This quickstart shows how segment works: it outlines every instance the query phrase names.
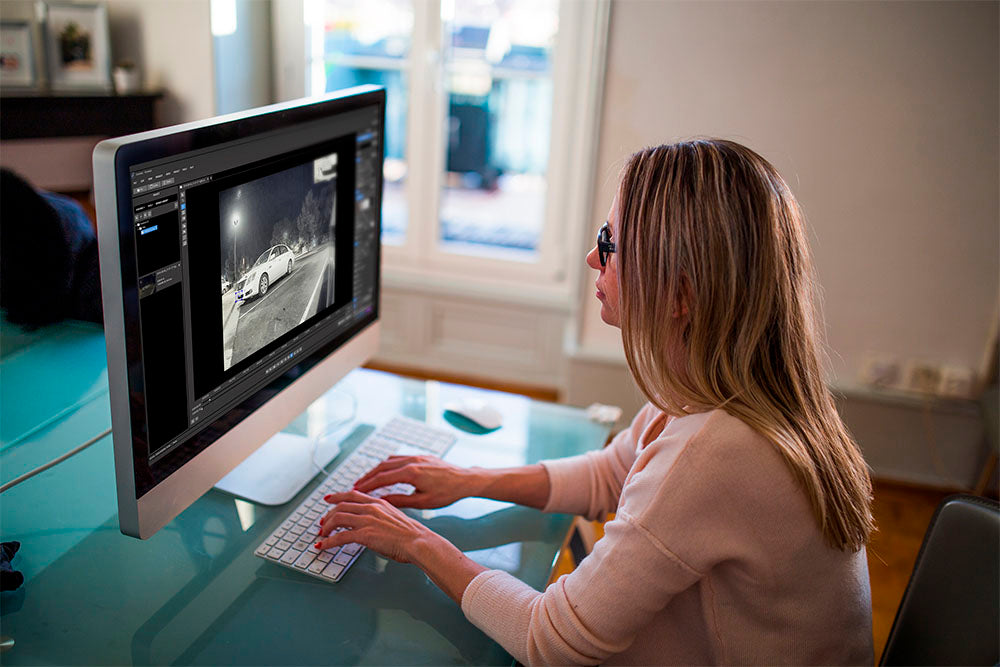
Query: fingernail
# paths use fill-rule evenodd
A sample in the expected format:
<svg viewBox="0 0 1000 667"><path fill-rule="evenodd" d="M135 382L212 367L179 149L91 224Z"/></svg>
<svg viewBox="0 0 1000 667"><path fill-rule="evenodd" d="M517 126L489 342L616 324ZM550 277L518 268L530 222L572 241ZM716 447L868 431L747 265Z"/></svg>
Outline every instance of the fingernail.
<svg viewBox="0 0 1000 667"><path fill-rule="evenodd" d="M333 496L331 495L333 494L329 494L325 496L324 495L324 500L328 502L332 501Z"/></svg>
<svg viewBox="0 0 1000 667"><path fill-rule="evenodd" d="M315 548L320 549L322 548L322 542L318 542L314 544Z"/></svg>

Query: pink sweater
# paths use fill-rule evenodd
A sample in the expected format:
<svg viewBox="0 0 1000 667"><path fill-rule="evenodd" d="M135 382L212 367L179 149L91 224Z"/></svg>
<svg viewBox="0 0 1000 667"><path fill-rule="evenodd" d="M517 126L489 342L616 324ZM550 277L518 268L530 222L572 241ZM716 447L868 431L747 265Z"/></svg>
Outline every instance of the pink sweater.
<svg viewBox="0 0 1000 667"><path fill-rule="evenodd" d="M575 571L561 577L541 594L504 571L490 570L476 576L462 595L464 615L524 664L873 664L870 592L865 550L849 554L826 545L806 496L773 445L740 420L720 410L672 419L647 404L607 448L576 457L544 462L552 487L545 511L582 514L592 519L616 512L603 537Z"/></svg>

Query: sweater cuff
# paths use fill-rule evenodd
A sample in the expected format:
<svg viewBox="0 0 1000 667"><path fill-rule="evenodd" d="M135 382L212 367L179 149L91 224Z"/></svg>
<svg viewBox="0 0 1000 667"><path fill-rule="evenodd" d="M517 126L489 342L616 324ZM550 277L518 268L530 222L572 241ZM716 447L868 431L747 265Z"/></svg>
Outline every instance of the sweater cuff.
<svg viewBox="0 0 1000 667"><path fill-rule="evenodd" d="M592 464L589 453L571 457L541 461L549 476L550 491L547 503L543 508L543 512L556 512L574 514L587 514L590 502L590 469Z"/></svg>
<svg viewBox="0 0 1000 667"><path fill-rule="evenodd" d="M478 574L467 586L461 598L461 608L466 618L498 643L522 664L529 664L526 647L532 602L542 594L512 575L502 570L488 570Z"/></svg>

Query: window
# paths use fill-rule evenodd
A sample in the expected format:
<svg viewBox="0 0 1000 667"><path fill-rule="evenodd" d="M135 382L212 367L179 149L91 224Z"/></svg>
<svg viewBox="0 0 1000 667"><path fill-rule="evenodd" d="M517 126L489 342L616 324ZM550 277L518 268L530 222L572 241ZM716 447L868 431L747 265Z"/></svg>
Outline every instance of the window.
<svg viewBox="0 0 1000 667"><path fill-rule="evenodd" d="M398 245L405 243L407 223L406 180L406 126L409 95L409 77L411 46L414 27L414 0L333 0L312 4L306 17L311 47L307 94L313 95L364 84L384 85L387 93L383 217L383 242Z"/></svg>
<svg viewBox="0 0 1000 667"><path fill-rule="evenodd" d="M608 9L607 1L537 0L304 0L298 8L301 24L294 19L294 0L283 0L275 8L278 72L301 71L307 96L365 83L381 84L387 89L383 217L383 244L387 276L413 283L453 284L455 275L501 289L504 283L530 284L542 291L567 297L584 233L593 225L582 218L590 207L591 157L594 153ZM300 50L303 25L306 38L305 54L295 54L295 29ZM279 83L279 98L295 97L295 90Z"/></svg>

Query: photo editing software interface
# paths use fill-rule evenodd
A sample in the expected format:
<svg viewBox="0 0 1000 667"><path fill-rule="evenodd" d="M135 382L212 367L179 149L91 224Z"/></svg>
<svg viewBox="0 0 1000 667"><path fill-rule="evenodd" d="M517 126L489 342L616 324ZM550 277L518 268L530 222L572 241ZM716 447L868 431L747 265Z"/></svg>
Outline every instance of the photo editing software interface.
<svg viewBox="0 0 1000 667"><path fill-rule="evenodd" d="M142 388L146 433L135 434L136 460L144 460L150 485L184 462L241 417L231 413L254 396L309 355L339 344L373 315L377 301L381 150L378 107L373 106L142 164L130 169L142 353Z"/></svg>

